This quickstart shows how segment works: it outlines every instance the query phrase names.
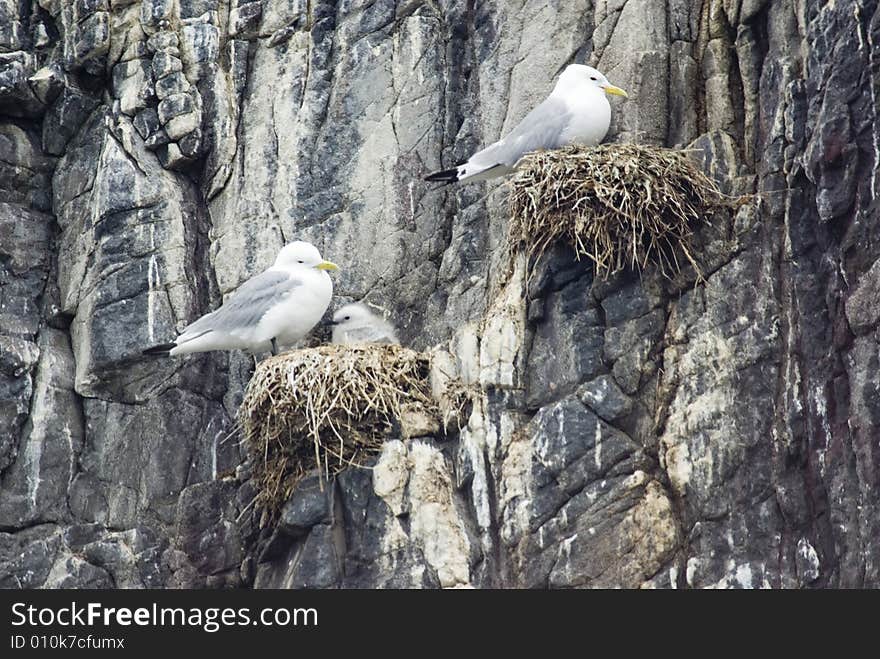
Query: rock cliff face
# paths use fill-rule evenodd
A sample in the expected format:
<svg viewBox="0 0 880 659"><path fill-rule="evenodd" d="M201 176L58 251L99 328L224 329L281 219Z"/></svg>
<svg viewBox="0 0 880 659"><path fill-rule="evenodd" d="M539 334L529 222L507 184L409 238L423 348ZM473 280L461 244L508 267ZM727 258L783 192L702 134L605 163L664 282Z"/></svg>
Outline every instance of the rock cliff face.
<svg viewBox="0 0 880 659"><path fill-rule="evenodd" d="M876 0L486 0L310 0L0 0L0 585L7 587L438 587L837 587L880 586L880 228L877 191L880 162L880 11ZM140 349L165 340L271 261L283 242L306 238L341 265L336 304L364 297L387 308L406 342L421 350L440 344L439 360L486 392L457 440L389 441L372 470L348 471L324 491L307 480L286 505L276 530L258 530L247 506L253 493L238 441L227 437L254 361L233 353L160 360L142 358ZM594 64L631 95L615 107L611 139L698 149L704 167L728 192L763 192L757 205L736 215L728 248L701 285L675 289L629 273L601 283L560 248L544 260L524 295L520 276L502 287L499 272L507 212L503 185L431 189L420 177L503 135L548 92L559 69L573 61Z"/></svg>

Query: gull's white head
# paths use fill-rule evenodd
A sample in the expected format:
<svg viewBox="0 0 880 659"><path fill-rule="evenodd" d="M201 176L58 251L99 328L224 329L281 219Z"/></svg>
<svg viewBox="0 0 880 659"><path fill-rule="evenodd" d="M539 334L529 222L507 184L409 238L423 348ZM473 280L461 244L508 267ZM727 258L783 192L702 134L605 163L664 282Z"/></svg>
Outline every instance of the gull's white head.
<svg viewBox="0 0 880 659"><path fill-rule="evenodd" d="M373 313L364 305L360 303L352 303L342 307L334 313L332 321L333 325L344 327L362 327L373 323L376 319Z"/></svg>
<svg viewBox="0 0 880 659"><path fill-rule="evenodd" d="M607 94L628 97L627 93L622 89L611 84L603 74L594 68L578 64L572 64L567 66L560 76L557 87L563 91L570 91L582 89L598 89Z"/></svg>
<svg viewBox="0 0 880 659"><path fill-rule="evenodd" d="M324 260L315 246L310 243L303 241L295 241L283 247L279 253L275 261L275 267L313 268L321 270L336 270L339 268L334 263Z"/></svg>

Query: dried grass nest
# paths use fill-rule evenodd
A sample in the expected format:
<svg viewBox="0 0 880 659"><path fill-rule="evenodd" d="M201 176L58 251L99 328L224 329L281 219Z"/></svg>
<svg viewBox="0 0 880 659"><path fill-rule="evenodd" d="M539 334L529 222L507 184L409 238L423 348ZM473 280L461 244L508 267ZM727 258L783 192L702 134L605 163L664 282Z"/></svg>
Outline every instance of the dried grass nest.
<svg viewBox="0 0 880 659"><path fill-rule="evenodd" d="M597 277L606 278L630 266L642 273L652 262L665 277L672 278L688 264L701 276L692 240L696 227L708 223L718 210L737 208L746 198L731 198L721 193L715 183L702 172L684 151L634 144L610 144L591 148L573 147L552 151L541 151L526 155L511 183L508 251L511 259L525 250L529 272L553 243L564 242L573 248L578 259L585 256L594 261Z"/></svg>
<svg viewBox="0 0 880 659"><path fill-rule="evenodd" d="M362 466L392 433L405 436L413 429L424 428L436 422L436 430L448 420L441 417L441 403L433 397L430 379L430 356L398 345L365 344L352 346L328 345L294 351L266 359L259 364L247 388L238 414L257 489L254 505L262 513L261 526L276 515L303 476L317 468L326 478L349 466ZM443 409L455 409L461 417L468 398L465 388L452 381L446 384Z"/></svg>

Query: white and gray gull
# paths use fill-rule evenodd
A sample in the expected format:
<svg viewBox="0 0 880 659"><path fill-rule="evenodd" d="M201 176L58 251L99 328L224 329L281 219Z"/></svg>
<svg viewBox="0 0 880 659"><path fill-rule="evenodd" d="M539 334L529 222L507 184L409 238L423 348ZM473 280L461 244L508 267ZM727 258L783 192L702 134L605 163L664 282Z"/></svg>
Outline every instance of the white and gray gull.
<svg viewBox="0 0 880 659"><path fill-rule="evenodd" d="M511 173L524 155L532 151L556 149L575 144L597 146L605 137L609 129L611 117L611 107L606 95L628 96L625 91L611 84L604 75L594 68L573 63L565 68L549 97L534 109L505 137L472 155L469 159L450 169L430 174L425 180L449 183L487 180Z"/></svg>
<svg viewBox="0 0 880 659"><path fill-rule="evenodd" d="M352 303L342 307L334 313L332 321L333 327L331 341L334 344L385 343L395 344L399 342L393 325L375 314L362 303Z"/></svg>
<svg viewBox="0 0 880 659"><path fill-rule="evenodd" d="M143 353L178 355L197 352L240 349L255 353L269 351L277 355L279 345L289 346L305 336L318 323L328 307L332 297L333 285L327 271L339 269L336 265L323 259L317 248L307 242L297 241L284 246L270 268L246 281L235 290L220 308L203 316L185 328L174 342L149 348Z"/></svg>

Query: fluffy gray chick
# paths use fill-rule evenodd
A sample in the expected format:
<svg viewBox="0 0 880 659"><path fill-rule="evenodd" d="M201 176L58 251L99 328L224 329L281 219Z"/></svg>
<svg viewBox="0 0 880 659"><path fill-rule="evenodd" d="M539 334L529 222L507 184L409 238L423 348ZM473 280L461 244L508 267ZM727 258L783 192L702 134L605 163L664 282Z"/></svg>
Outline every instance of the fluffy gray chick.
<svg viewBox="0 0 880 659"><path fill-rule="evenodd" d="M344 306L335 312L331 323L333 327L331 342L335 344L385 343L399 344L399 341L394 328L390 323L379 317L361 303L353 303Z"/></svg>

